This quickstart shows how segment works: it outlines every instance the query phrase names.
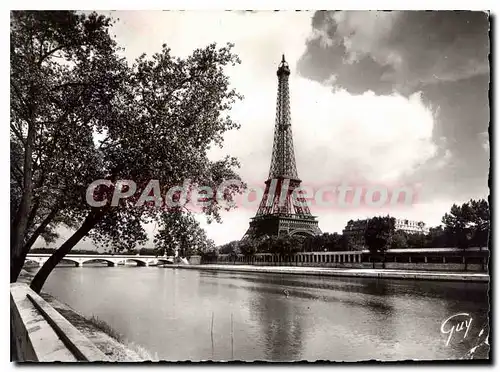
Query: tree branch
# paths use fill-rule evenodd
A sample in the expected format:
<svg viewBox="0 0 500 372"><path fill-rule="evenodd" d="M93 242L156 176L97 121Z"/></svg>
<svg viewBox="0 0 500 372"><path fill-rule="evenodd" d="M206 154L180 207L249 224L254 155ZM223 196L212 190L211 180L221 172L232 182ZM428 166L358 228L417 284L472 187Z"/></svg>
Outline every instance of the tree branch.
<svg viewBox="0 0 500 372"><path fill-rule="evenodd" d="M59 46L52 49L48 51L40 57L40 58L37 64L38 66L42 66L41 65L45 59L49 57L52 54L57 51L62 49L68 45L59 45Z"/></svg>
<svg viewBox="0 0 500 372"><path fill-rule="evenodd" d="M60 204L61 203L57 202L50 212L34 232L30 238L28 239L23 248L23 252L28 252L41 234L43 233L49 224L54 218L56 216L60 209Z"/></svg>
<svg viewBox="0 0 500 372"><path fill-rule="evenodd" d="M18 140L21 142L24 147L26 147L26 142L22 135L16 127L12 124L11 123L10 128L13 132Z"/></svg>
<svg viewBox="0 0 500 372"><path fill-rule="evenodd" d="M22 181L23 173L18 164L11 162L11 170L15 171L11 173L21 190L23 189L23 183ZM15 174L16 170L18 174L18 175Z"/></svg>
<svg viewBox="0 0 500 372"><path fill-rule="evenodd" d="M29 109L29 106L26 102L22 95L20 90L15 83L11 77L10 82L12 88L13 88L16 95L21 101L22 104L28 109Z"/></svg>

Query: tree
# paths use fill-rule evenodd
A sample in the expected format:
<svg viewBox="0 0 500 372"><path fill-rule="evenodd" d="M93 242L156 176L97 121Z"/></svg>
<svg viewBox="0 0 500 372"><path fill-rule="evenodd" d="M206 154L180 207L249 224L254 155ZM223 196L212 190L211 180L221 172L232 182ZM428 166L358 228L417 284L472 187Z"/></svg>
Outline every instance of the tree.
<svg viewBox="0 0 500 372"><path fill-rule="evenodd" d="M470 204L472 211L472 226L473 232L472 239L472 244L481 248L489 246L490 213L489 206L488 202L483 199L477 201L471 199Z"/></svg>
<svg viewBox="0 0 500 372"><path fill-rule="evenodd" d="M384 266L385 264L385 252L390 246L395 229L395 218L388 216L384 217L373 217L368 221L364 236L367 245L372 257L377 256L382 253L384 257ZM375 269L375 260L372 265Z"/></svg>
<svg viewBox="0 0 500 372"><path fill-rule="evenodd" d="M425 247L430 248L441 248L450 246L452 246L447 244L446 234L445 233L442 226L441 225L436 227L432 227L429 229L429 233L425 236Z"/></svg>
<svg viewBox="0 0 500 372"><path fill-rule="evenodd" d="M194 251L194 254L200 255L204 252L209 251L213 251L217 253L218 256L218 254L217 249L213 240L211 239L205 239L203 244L197 247L196 251Z"/></svg>
<svg viewBox="0 0 500 372"><path fill-rule="evenodd" d="M342 235L341 244L341 250L344 251L359 251L364 249L364 231L362 237L356 237L349 235L344 234Z"/></svg>
<svg viewBox="0 0 500 372"><path fill-rule="evenodd" d="M164 255L169 256L173 256L175 255L175 251L174 248L170 247L165 247L167 248L159 249L159 251Z"/></svg>
<svg viewBox="0 0 500 372"><path fill-rule="evenodd" d="M314 243L315 241L314 236L307 236L304 240L303 244L302 249L304 252L310 252L314 251Z"/></svg>
<svg viewBox="0 0 500 372"><path fill-rule="evenodd" d="M179 257L189 257L196 254L214 249L213 242L208 239L205 231L190 213L176 209L163 213L160 223L160 228L154 237L154 244L157 249L174 249L179 248Z"/></svg>
<svg viewBox="0 0 500 372"><path fill-rule="evenodd" d="M323 248L330 252L341 251L343 250L343 246L342 242L343 238L341 234L335 233L324 233L323 236L325 240L325 242L323 246Z"/></svg>
<svg viewBox="0 0 500 372"><path fill-rule="evenodd" d="M256 242L248 238L244 239L243 239L239 242L238 247L239 251L244 255L247 260L247 261L251 261L253 257L257 251Z"/></svg>
<svg viewBox="0 0 500 372"><path fill-rule="evenodd" d="M426 235L422 233L414 233L412 234L408 234L407 237L407 246L410 248L424 248L426 245Z"/></svg>
<svg viewBox="0 0 500 372"><path fill-rule="evenodd" d="M229 252L228 256L229 260L233 262L234 265L238 257L238 253L236 251L232 251L230 252Z"/></svg>
<svg viewBox="0 0 500 372"><path fill-rule="evenodd" d="M487 246L489 232L490 216L489 205L487 201L483 199L477 201L472 199L468 202L460 206L455 204L451 208L450 213L446 213L443 217L442 221L444 225L444 230L447 235L456 246L460 248L467 248L471 246Z"/></svg>
<svg viewBox="0 0 500 372"><path fill-rule="evenodd" d="M78 190L78 183L85 182L94 161L92 129L96 120L106 116L105 106L112 98L111 92L116 81L122 79L116 71L121 71L122 63L115 55L116 43L108 36L111 19L95 14L84 15L71 11L16 11L11 13L11 66L10 87L11 109L10 133L11 155L11 283L17 279L28 251L39 236L45 237L54 233L54 228L59 222L74 228L75 215L58 213Z"/></svg>
<svg viewBox="0 0 500 372"><path fill-rule="evenodd" d="M264 235L257 240L252 243L256 248L257 252L262 253L270 253L276 257L282 257L286 261L291 261L291 259L295 254L303 249L304 243L307 237L286 235L278 236L272 236Z"/></svg>
<svg viewBox="0 0 500 372"><path fill-rule="evenodd" d="M233 261L233 265L236 261L238 256L238 251L239 253L238 247L239 241L232 241L230 242L225 244L218 247L218 250L219 254L227 254L229 259L229 261Z"/></svg>
<svg viewBox="0 0 500 372"><path fill-rule="evenodd" d="M450 212L445 214L442 219L444 226L444 232L451 243L465 252L470 247L480 245L478 247L487 246L488 242L489 226L489 206L486 200L482 199L477 201L472 199L468 202L464 203L460 206L455 204L451 207ZM467 270L467 260L465 260L465 270Z"/></svg>
<svg viewBox="0 0 500 372"><path fill-rule="evenodd" d="M300 251L305 237L285 235L278 237L276 246L278 251L278 254L284 258L285 262L290 262L296 253Z"/></svg>
<svg viewBox="0 0 500 372"><path fill-rule="evenodd" d="M407 234L403 231L401 230L397 230L399 231L395 231L392 237L390 245L390 248L394 249L399 248L405 248L409 246L409 242L411 234Z"/></svg>
<svg viewBox="0 0 500 372"><path fill-rule="evenodd" d="M153 255L157 256L158 254L158 250L154 248L141 248L138 253L140 254L138 255Z"/></svg>
<svg viewBox="0 0 500 372"><path fill-rule="evenodd" d="M472 211L470 207L466 202L461 206L454 204L451 208L450 213L447 213L443 216L442 221L445 227L445 232L454 246L464 249L468 247L472 238L472 231L470 226L472 218Z"/></svg>
<svg viewBox="0 0 500 372"><path fill-rule="evenodd" d="M238 241L235 240L220 246L218 250L220 254L229 254L235 252L237 252L238 248Z"/></svg>
<svg viewBox="0 0 500 372"><path fill-rule="evenodd" d="M94 197L107 203L101 207L90 207L86 202L85 193L81 192L74 200L78 201L71 211L78 210L82 222L75 232L42 267L33 280L31 286L33 290L40 291L46 279L57 263L83 238L88 235L95 239L105 240L111 237L118 241L126 240L127 246L138 239L143 242L145 235L142 224L155 219L163 219L161 209L145 202L140 208L136 204L138 197L148 186L150 180L158 180L163 192L175 185L180 185L189 177L194 185L200 184L216 189L225 180L239 178L233 169L239 166L236 159L228 157L217 161L210 161L207 156L208 149L215 145L221 146L223 133L238 127L227 114L233 102L241 97L229 87L229 81L225 73L225 66L239 63L238 57L231 53L231 45L219 49L213 44L203 49L197 49L187 59L173 58L166 46L149 60L143 55L123 74L120 83L111 93L113 98L104 118L99 118L96 125L104 137L96 146L97 153L95 179L111 180L112 185L96 189ZM109 202L116 187L122 187L116 180L133 180L137 186L135 198L121 199L118 206L111 206ZM219 210L232 208L220 203L210 203L202 211L211 219L220 220ZM226 189L224 195L227 200L232 200L232 196L242 190L237 185Z"/></svg>

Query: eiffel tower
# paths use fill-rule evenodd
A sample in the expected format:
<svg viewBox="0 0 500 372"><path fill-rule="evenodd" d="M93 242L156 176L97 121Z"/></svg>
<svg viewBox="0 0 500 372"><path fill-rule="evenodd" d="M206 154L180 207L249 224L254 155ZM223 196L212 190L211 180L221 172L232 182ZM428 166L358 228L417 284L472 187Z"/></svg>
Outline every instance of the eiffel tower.
<svg viewBox="0 0 500 372"><path fill-rule="evenodd" d="M261 203L255 217L251 219L249 228L243 238L257 238L264 235L272 236L291 235L314 235L321 234L316 217L312 216L300 191L292 192L302 183L297 174L292 134L290 109L289 82L290 69L284 55L277 71L278 81L278 88L274 137L272 156L268 179L265 183L266 187Z"/></svg>

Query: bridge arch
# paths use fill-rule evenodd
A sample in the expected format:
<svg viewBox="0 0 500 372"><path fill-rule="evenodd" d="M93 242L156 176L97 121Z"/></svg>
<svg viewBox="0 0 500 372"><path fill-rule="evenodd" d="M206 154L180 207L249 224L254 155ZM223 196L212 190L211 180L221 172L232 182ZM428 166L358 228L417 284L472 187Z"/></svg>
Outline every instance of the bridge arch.
<svg viewBox="0 0 500 372"><path fill-rule="evenodd" d="M157 259L158 264L172 264L174 262L173 258L163 258L165 257L161 258L160 257L158 258Z"/></svg>
<svg viewBox="0 0 500 372"><path fill-rule="evenodd" d="M136 263L138 267L139 266L149 266L149 261L148 259L134 258L124 258L117 261L117 264L124 264L131 261Z"/></svg>
<svg viewBox="0 0 500 372"><path fill-rule="evenodd" d="M70 258L72 257L65 256L62 261L71 262L75 264L75 266L80 266L81 264L81 262L77 260Z"/></svg>
<svg viewBox="0 0 500 372"><path fill-rule="evenodd" d="M79 261L73 260L71 259L69 260L75 262L78 266L86 263L93 262L105 262L109 265L107 266L115 266L117 263L115 261L104 258L100 258L92 257L93 258L86 259L82 259Z"/></svg>

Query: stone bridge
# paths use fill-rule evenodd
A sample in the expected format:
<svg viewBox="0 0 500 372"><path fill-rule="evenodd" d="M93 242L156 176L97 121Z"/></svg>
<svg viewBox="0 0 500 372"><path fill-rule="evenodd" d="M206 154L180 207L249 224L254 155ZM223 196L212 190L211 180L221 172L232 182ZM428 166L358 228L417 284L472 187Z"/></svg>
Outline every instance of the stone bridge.
<svg viewBox="0 0 500 372"><path fill-rule="evenodd" d="M107 262L109 267L112 267L129 262L135 262L139 266L154 266L160 264L173 263L174 256L152 256L142 255L144 256L136 255L89 255L69 254L64 257L64 261L70 261L74 263L76 267L82 267L84 263L93 262ZM31 262L35 263L39 266L42 266L49 258L52 254L28 254L25 262Z"/></svg>

